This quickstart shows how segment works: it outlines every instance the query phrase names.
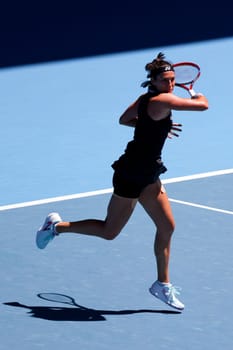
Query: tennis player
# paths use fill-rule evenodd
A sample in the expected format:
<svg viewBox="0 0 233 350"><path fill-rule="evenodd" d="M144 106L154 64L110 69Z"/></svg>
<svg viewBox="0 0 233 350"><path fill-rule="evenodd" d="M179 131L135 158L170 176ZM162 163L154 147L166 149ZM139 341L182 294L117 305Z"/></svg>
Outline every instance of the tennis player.
<svg viewBox="0 0 233 350"><path fill-rule="evenodd" d="M148 90L143 94L124 111L119 120L120 124L134 128L134 138L128 143L124 153L111 165L114 170L113 179L113 193L109 203L105 220L88 219L72 222L66 222L62 220L58 213L50 213L46 218L44 223L37 233L36 238L37 248L44 249L50 241L56 237L69 232L100 237L107 240L113 240L121 231L128 221L137 203L140 203L154 223L156 228L154 250L157 266L156 280L149 289L152 295L174 308L180 310L184 310L184 304L177 298L178 290L170 281L169 272L169 264L171 239L175 226L174 218L167 195L159 177L167 170L161 159L162 150L166 139L173 130L181 131L176 124L172 124L172 110L191 111L203 111L208 109L208 101L206 97L200 94L192 98L183 98L176 96L173 92L175 85L175 74L173 66L165 57L164 53L159 53L156 58L145 66L148 79L141 85Z"/></svg>

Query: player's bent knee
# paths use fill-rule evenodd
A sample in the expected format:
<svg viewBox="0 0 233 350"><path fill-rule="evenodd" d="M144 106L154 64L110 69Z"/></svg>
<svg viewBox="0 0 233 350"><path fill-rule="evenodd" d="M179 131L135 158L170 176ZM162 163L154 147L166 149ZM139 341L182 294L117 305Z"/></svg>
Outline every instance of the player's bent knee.
<svg viewBox="0 0 233 350"><path fill-rule="evenodd" d="M110 241L113 240L119 235L120 231L121 230L112 230L110 231L109 231L105 233L103 238Z"/></svg>
<svg viewBox="0 0 233 350"><path fill-rule="evenodd" d="M169 227L170 225L170 232L172 235L175 230L175 223L173 222L171 223L170 223Z"/></svg>
<svg viewBox="0 0 233 350"><path fill-rule="evenodd" d="M118 235L114 235L108 234L109 235L105 235L104 238L106 240L110 241L114 240L117 236Z"/></svg>
<svg viewBox="0 0 233 350"><path fill-rule="evenodd" d="M167 223L166 228L167 232L169 232L170 234L174 234L173 233L175 230L175 221L173 220L169 220Z"/></svg>
<svg viewBox="0 0 233 350"><path fill-rule="evenodd" d="M157 226L158 230L157 229L158 234L162 237L160 238L167 240L165 239L170 239L170 238L174 232L175 228L175 223L173 222L169 222L166 226L158 227Z"/></svg>

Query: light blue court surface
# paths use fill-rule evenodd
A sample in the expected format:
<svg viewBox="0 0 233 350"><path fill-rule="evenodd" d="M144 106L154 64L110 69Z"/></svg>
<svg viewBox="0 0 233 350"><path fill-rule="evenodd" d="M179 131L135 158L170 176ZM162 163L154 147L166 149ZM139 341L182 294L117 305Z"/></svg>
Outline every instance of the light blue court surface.
<svg viewBox="0 0 233 350"><path fill-rule="evenodd" d="M0 216L1 227L0 244L1 281L0 304L0 350L17 349L27 350L48 349L77 349L94 350L125 349L130 350L175 349L188 350L232 349L233 310L232 297L233 275L232 250L233 205L232 122L231 111L233 69L229 66L233 58L233 39L228 39L178 46L157 48L135 52L0 70L2 125L1 129ZM186 305L184 312L179 313L152 297L147 290L156 278L153 252L154 226L139 205L121 235L111 243L100 239L69 234L57 238L44 250L38 250L35 245L35 233L49 211L58 211L65 220L89 218L104 218L111 193L111 164L121 153L133 133L132 129L118 125L118 117L143 89L139 87L145 76L144 65L160 51L164 51L173 62L184 60L199 62L203 72L195 88L209 97L210 107L207 112L174 112L174 121L183 123L183 131L179 138L167 141L163 159L169 170L162 178L169 196L176 220L176 230L173 240L171 263L171 279L174 284L182 287L181 299ZM37 296L41 293L56 293L74 298L77 306L43 300ZM226 64L218 66L224 57Z"/></svg>
<svg viewBox="0 0 233 350"><path fill-rule="evenodd" d="M111 187L112 170L110 165L123 151L128 140L132 137L133 129L118 125L118 118L125 109L141 93L145 91L139 86L146 76L144 66L162 50L174 62L185 60L198 61L203 72L195 88L208 96L210 107L207 112L174 112L174 121L183 123L183 132L179 139L169 140L164 150L164 159L169 171L165 174L165 178L170 178L204 172L232 168L232 92L233 70L230 64L233 60L233 38L221 40L172 47L161 47L143 51L73 60L55 63L36 65L0 70L1 101L0 106L1 121L0 138L1 142L0 153L1 164L0 181L0 205L10 204L107 188ZM225 64L219 62L223 56Z"/></svg>

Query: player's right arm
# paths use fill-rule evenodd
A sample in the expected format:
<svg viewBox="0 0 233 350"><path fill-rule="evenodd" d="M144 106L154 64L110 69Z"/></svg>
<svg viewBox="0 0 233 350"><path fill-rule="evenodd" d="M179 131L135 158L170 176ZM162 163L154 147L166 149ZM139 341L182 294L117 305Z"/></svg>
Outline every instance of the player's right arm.
<svg viewBox="0 0 233 350"><path fill-rule="evenodd" d="M139 99L137 99L134 103L129 106L120 117L119 119L119 123L122 125L133 127L135 127L138 119L138 105Z"/></svg>

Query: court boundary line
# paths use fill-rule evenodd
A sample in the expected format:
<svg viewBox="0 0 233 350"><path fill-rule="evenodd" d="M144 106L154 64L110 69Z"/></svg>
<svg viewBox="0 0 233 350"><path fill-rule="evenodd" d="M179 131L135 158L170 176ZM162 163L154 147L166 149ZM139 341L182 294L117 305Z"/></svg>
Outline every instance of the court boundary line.
<svg viewBox="0 0 233 350"><path fill-rule="evenodd" d="M178 204L182 204L188 206L190 206L202 209L206 209L206 210L218 212L226 214L233 215L233 211L226 210L212 207L207 206L191 202L184 201L171 198L169 198L170 201Z"/></svg>
<svg viewBox="0 0 233 350"><path fill-rule="evenodd" d="M28 207L47 204L52 203L63 201L89 197L94 196L112 193L113 188L104 189L100 190L85 192L75 194L53 197L45 199L24 202L0 206L0 211L3 211ZM162 183L165 184L175 183L193 180L211 177L216 176L231 174L233 173L233 168L230 169L220 170L190 175L178 177L167 179L162 180ZM219 209L201 205L202 204L196 204L194 203L181 201L169 198L171 201L183 204L216 211L229 214L233 214L233 212L227 210Z"/></svg>

